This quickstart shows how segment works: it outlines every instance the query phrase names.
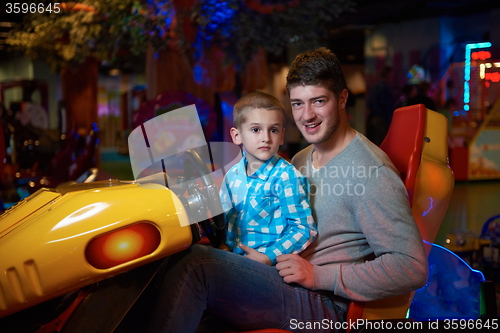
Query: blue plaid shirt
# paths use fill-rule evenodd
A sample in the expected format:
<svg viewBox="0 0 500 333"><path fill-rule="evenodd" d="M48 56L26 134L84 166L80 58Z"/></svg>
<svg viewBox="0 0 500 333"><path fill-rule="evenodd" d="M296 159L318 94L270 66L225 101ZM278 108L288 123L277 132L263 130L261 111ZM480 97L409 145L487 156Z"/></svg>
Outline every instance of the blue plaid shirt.
<svg viewBox="0 0 500 333"><path fill-rule="evenodd" d="M243 156L240 162L233 166L225 176L220 192L227 229L227 244L230 250L239 254L246 254L238 247L238 243L242 243L267 255L274 265L278 255L290 253L298 253L305 249L314 239L317 233L309 202L309 181L292 165L282 158L274 156L267 160L252 176L247 176L246 171L247 158Z"/></svg>

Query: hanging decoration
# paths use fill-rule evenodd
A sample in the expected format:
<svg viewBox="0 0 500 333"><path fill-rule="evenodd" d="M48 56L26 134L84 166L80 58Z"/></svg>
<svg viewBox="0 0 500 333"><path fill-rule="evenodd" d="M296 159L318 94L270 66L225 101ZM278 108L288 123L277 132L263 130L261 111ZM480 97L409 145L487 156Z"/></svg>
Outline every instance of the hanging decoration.
<svg viewBox="0 0 500 333"><path fill-rule="evenodd" d="M172 1L152 0L109 0L105 1L93 0L83 0L78 3L62 3L59 13L51 12L27 14L24 18L22 23L15 27L11 35L6 40L6 44L11 46L12 50L21 49L32 58L42 59L51 66L53 70L58 70L67 64L81 64L88 58L94 58L111 63L126 55L138 55L144 53L148 46L152 45L158 50L167 47L173 47L178 34L175 30L175 10Z"/></svg>
<svg viewBox="0 0 500 333"><path fill-rule="evenodd" d="M142 55L150 45L157 51L167 48L178 50L188 58L191 63L197 63L208 49L217 48L223 51L228 61L234 63L239 71L262 47L266 52L280 54L289 43L295 42L305 49L318 46L319 40L328 34L327 24L346 11L353 11L355 1L349 0L153 0L82 0L77 3L63 3L61 13L41 13L27 14L24 20L5 42L12 47L24 50L30 57L43 59L55 70L67 63L81 63L90 57L112 63L127 55Z"/></svg>

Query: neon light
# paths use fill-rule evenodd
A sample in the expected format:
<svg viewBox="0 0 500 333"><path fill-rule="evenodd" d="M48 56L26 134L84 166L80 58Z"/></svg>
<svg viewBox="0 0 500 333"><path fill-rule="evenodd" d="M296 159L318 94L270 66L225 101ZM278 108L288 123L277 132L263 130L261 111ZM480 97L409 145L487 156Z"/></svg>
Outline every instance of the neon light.
<svg viewBox="0 0 500 333"><path fill-rule="evenodd" d="M431 197L429 197L430 201L429 208L428 210L423 212L422 216L426 216L431 210L433 207L433 198Z"/></svg>
<svg viewBox="0 0 500 333"><path fill-rule="evenodd" d="M486 69L490 69L494 67L498 68L499 66L500 68L500 63L496 62L497 63L488 63L480 64L480 75L479 73L480 78L487 81L495 82L500 82L500 73L498 72L492 72L486 73ZM489 82L485 82L486 87L490 87Z"/></svg>
<svg viewBox="0 0 500 333"><path fill-rule="evenodd" d="M440 245L433 243L431 243L425 240L423 240L424 243L432 246L438 248L447 253L449 253L450 256L454 257L463 264L469 269L474 272L480 274L481 278L482 281L486 281L485 280L484 274L481 271L473 269L471 266L456 254L448 249Z"/></svg>
<svg viewBox="0 0 500 333"><path fill-rule="evenodd" d="M471 50L475 49L492 47L490 42L485 42L483 43L479 43L467 44L465 48L465 54L464 77L464 99L463 97L464 105L464 110L467 111L471 110L469 104L470 100L470 84L469 86L471 67Z"/></svg>
<svg viewBox="0 0 500 333"><path fill-rule="evenodd" d="M500 82L500 73L498 72L493 72L491 73L486 73L485 75L485 79L488 81L495 82Z"/></svg>
<svg viewBox="0 0 500 333"><path fill-rule="evenodd" d="M470 86L468 81L466 82L464 82L464 104L468 104L470 101Z"/></svg>
<svg viewBox="0 0 500 333"><path fill-rule="evenodd" d="M472 52L471 56L473 60L485 60L491 58L491 53L487 51L481 51L477 52Z"/></svg>

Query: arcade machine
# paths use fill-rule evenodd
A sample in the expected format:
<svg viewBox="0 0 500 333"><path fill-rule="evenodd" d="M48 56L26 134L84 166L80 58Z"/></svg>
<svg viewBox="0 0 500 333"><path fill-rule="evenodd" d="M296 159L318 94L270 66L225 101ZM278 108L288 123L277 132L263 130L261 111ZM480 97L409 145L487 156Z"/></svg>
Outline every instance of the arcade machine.
<svg viewBox="0 0 500 333"><path fill-rule="evenodd" d="M7 105L6 114L1 121L6 121L9 132L9 141L4 143L6 150L6 159L3 192L15 193L4 198L4 202L12 203L23 199L45 186L56 186L67 181L77 181L81 178L87 180L89 175L95 176L97 171L95 167L95 153L98 142L97 126L93 128L88 135L67 132L63 126L58 129L49 129L48 104L48 83L42 80L15 80L0 82L0 101ZM20 89L22 97L12 100L6 92L12 89ZM65 118L64 107L60 107L60 116Z"/></svg>
<svg viewBox="0 0 500 333"><path fill-rule="evenodd" d="M12 80L0 82L0 102L3 107L0 113L2 125L2 136L0 168L2 172L1 183L2 196L5 203L19 200L19 197L28 196L19 193L21 183L27 184L35 174L46 166L53 152L54 141L48 130L48 83L41 80ZM18 89L18 96L14 95ZM1 211L5 207L0 207Z"/></svg>
<svg viewBox="0 0 500 333"><path fill-rule="evenodd" d="M474 44L467 44L465 62L452 65L442 80L442 92L446 96L442 99L453 98L456 102L456 109L450 112L452 118L449 141L451 166L454 171L456 181L491 179L500 179L500 98L500 61L491 60L491 54L487 49L492 45L488 43L476 43Z"/></svg>

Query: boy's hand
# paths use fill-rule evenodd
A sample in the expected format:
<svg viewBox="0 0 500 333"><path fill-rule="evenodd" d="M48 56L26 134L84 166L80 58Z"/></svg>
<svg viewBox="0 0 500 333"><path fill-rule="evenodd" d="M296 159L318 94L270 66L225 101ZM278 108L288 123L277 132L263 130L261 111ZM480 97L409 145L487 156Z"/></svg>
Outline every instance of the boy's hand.
<svg viewBox="0 0 500 333"><path fill-rule="evenodd" d="M296 254L287 254L283 255L277 256L277 263L276 268L279 272L279 275L284 278L284 282L289 283L297 283L302 286L308 289L312 289L314 285L314 266L306 260L300 256Z"/></svg>
<svg viewBox="0 0 500 333"><path fill-rule="evenodd" d="M239 245L238 245L240 249L247 253L246 257L259 262L263 263L267 265L272 266L272 263L268 256L264 254L259 252L256 250L245 245L240 243Z"/></svg>

